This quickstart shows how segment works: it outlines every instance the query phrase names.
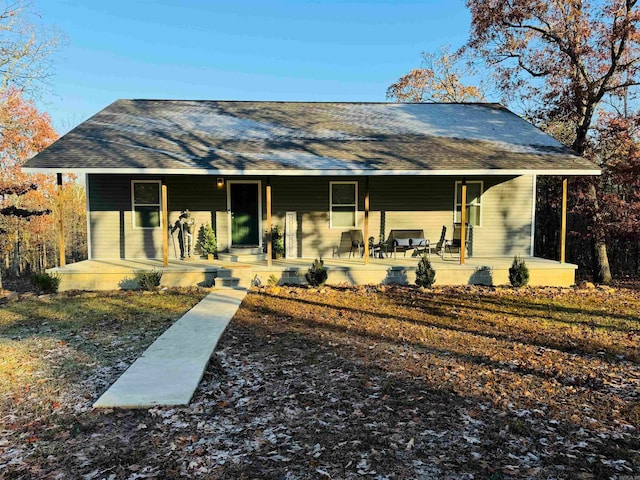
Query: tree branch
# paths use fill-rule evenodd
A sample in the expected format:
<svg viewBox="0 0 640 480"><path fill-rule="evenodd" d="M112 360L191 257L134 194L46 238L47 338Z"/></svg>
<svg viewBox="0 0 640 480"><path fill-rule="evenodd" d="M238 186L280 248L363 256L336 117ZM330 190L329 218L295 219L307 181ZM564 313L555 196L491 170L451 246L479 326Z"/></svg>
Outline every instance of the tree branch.
<svg viewBox="0 0 640 480"><path fill-rule="evenodd" d="M7 206L9 207L0 208L0 215L13 216L21 218L27 218L35 216L41 216L50 214L52 212L48 209L44 210L28 210L20 208L13 206Z"/></svg>
<svg viewBox="0 0 640 480"><path fill-rule="evenodd" d="M18 185L10 185L0 186L0 195L4 196L5 195L19 195L17 196L23 195L32 190L37 190L38 186L37 184L20 184Z"/></svg>
<svg viewBox="0 0 640 480"><path fill-rule="evenodd" d="M560 51L568 56L579 71L581 76L585 82L590 82L591 80L584 66L575 51L569 46L564 44L563 39L558 35L549 30L534 25L519 23L510 23L505 21L503 25L516 30L529 30L538 33L546 40L557 45ZM520 66L524 69L523 65Z"/></svg>

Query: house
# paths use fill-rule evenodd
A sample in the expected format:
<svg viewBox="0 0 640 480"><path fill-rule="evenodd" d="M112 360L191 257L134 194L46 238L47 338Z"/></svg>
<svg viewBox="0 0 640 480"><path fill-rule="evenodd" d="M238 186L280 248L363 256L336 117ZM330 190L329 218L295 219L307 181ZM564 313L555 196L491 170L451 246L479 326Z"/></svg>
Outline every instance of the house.
<svg viewBox="0 0 640 480"><path fill-rule="evenodd" d="M167 231L185 208L191 212L198 227L209 222L216 231L219 251L228 253L227 260L247 260L242 254L256 255L254 263L262 261L268 224L281 226L285 232L286 259L335 258L348 230L363 230L365 237L386 238L392 229L422 229L433 244L444 226L449 229L464 216L472 229L470 254L491 267L489 259L508 259L533 256L536 178L541 175L568 176L600 174L599 168L498 104L439 104L271 102L155 100L118 100L75 128L25 164L25 171L54 173L69 172L86 175L89 259L130 261L156 259L171 260L179 256ZM574 265L570 277L564 276L560 283L572 283ZM366 255L361 263L375 264Z"/></svg>

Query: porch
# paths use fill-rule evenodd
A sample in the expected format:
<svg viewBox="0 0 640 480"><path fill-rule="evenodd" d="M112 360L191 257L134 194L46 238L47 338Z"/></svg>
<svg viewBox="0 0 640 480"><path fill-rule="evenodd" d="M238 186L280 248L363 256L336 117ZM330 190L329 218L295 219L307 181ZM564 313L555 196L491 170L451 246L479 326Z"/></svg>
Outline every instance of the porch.
<svg viewBox="0 0 640 480"><path fill-rule="evenodd" d="M163 270L162 286L234 286L249 287L254 280L266 284L271 276L275 276L280 284L306 284L304 276L314 259L298 258L273 260L270 267L265 260L237 262L199 259L187 261L169 260L167 266L163 266L163 259L115 260L88 260L47 270L61 276L60 290L103 290L136 288L134 276L138 271ZM362 258L332 258L324 259L328 272L328 284L414 284L418 259L408 253L407 257L372 259L365 265ZM444 259L432 253L431 262L436 272L436 285L501 285L508 284L508 272L514 257L469 257L462 266L457 259ZM556 286L567 287L574 284L576 265L533 257L524 257L530 272L530 286Z"/></svg>

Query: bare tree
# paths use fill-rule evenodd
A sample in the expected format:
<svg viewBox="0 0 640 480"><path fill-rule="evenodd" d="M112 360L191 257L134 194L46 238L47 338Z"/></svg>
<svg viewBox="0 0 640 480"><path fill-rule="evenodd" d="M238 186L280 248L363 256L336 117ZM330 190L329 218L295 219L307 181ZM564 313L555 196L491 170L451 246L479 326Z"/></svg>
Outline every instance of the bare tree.
<svg viewBox="0 0 640 480"><path fill-rule="evenodd" d="M41 24L39 14L34 11L32 3L26 0L17 0L9 2L0 0L0 66L0 94L13 86L24 92L37 90L37 85L45 83L52 73L52 61L53 55L59 48L61 41L61 34L54 29Z"/></svg>

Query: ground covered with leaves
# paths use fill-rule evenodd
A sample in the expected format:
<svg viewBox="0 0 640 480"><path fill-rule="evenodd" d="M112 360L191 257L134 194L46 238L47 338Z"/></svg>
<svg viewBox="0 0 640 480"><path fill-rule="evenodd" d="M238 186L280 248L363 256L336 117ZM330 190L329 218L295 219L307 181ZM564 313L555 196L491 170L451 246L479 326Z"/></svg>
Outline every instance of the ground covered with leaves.
<svg viewBox="0 0 640 480"><path fill-rule="evenodd" d="M190 406L182 408L156 408L140 411L91 411L91 403L144 346L129 337L132 320L113 318L91 332L71 327L79 341L60 340L49 332L74 322L55 315L43 323L19 318L7 324L16 307L0 306L0 342L38 342L50 337L59 342L44 349L31 349L31 366L19 375L31 379L29 388L4 379L0 385L5 396L0 437L0 474L10 478L220 478L224 479L371 478L383 479L634 478L640 471L640 292L634 289L522 289L468 287L421 290L410 287L299 288L275 287L251 291L228 328ZM148 310L153 313L157 295L140 296ZM24 321L33 328L16 340L12 336ZM34 395L32 387L47 390L48 404Z"/></svg>

